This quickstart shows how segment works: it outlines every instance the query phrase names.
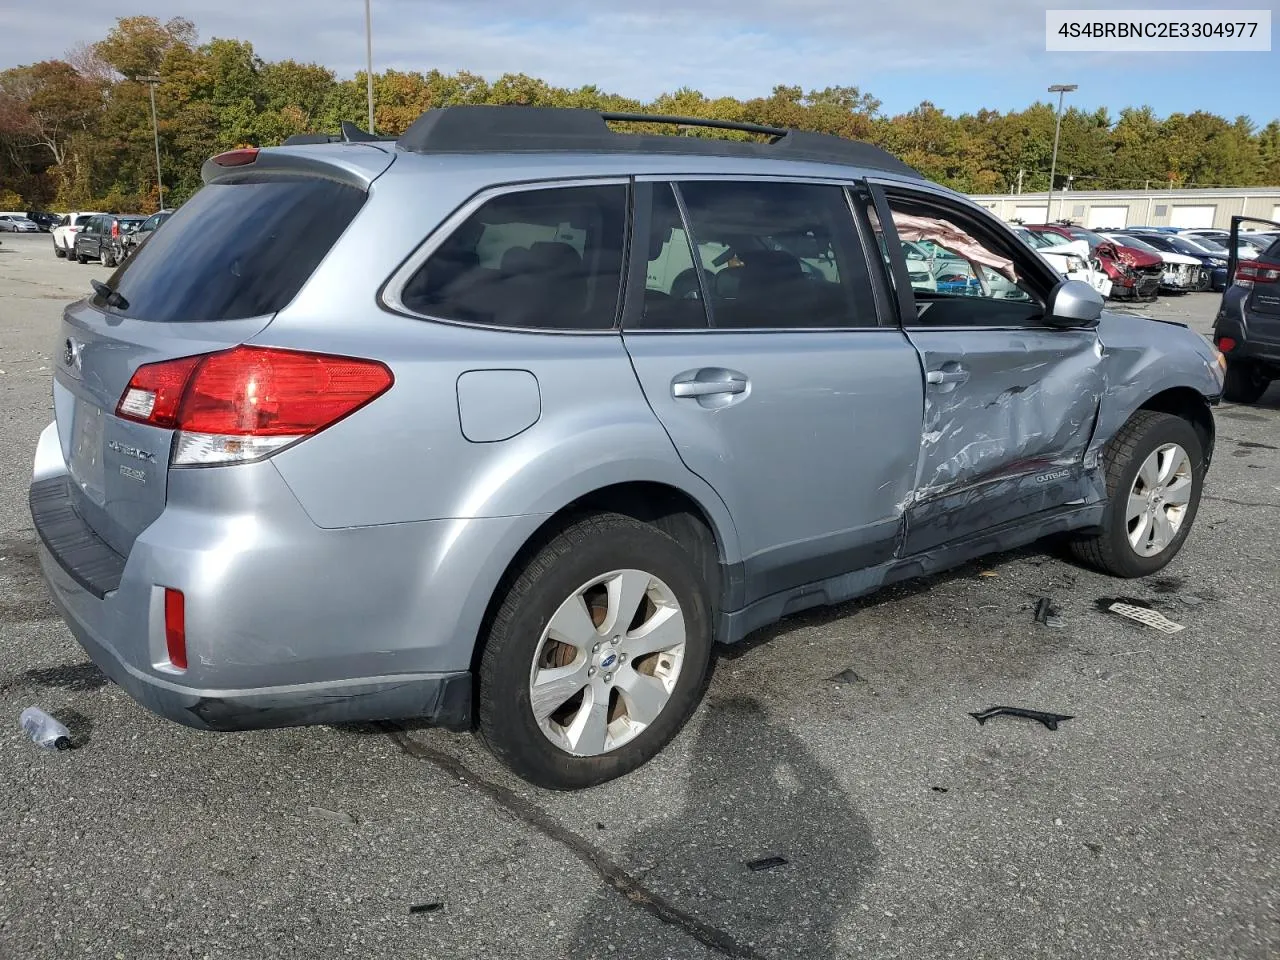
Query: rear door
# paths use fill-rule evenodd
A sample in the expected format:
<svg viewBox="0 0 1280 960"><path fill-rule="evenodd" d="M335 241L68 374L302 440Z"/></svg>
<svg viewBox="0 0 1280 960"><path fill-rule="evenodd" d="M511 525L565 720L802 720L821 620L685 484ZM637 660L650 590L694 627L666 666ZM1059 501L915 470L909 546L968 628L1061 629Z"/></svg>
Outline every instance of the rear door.
<svg viewBox="0 0 1280 960"><path fill-rule="evenodd" d="M716 490L731 512L746 559L746 602L888 560L900 544L903 504L910 494L920 438L922 387L918 358L900 329L880 324L865 242L841 185L771 180L683 179L674 184L660 180L637 183L635 223L623 339L649 403L688 467Z"/></svg>
<svg viewBox="0 0 1280 960"><path fill-rule="evenodd" d="M997 222L931 191L885 185L876 189L878 224L893 234L885 248L897 251L896 239L930 239L968 265L973 283L936 289L914 288L900 256L888 259L900 293L904 330L919 354L925 373L925 418L914 493L907 515L906 553L914 554L994 528L1069 507L1094 496L1084 470L1084 456L1095 425L1102 389L1101 350L1096 329L1054 329L1041 321L1050 290L1060 279Z"/></svg>
<svg viewBox="0 0 1280 960"><path fill-rule="evenodd" d="M120 418L114 413L135 371L144 364L215 351L240 344L266 327L275 312L287 305L360 208L366 191L327 178L274 176L252 182L208 184L180 209L161 233L112 274L107 284L123 298L123 305L108 306L101 293L69 306L64 313L55 361L54 400L62 451L73 481L75 505L90 526L117 551L126 555L135 537L163 511L172 431Z"/></svg>
<svg viewBox="0 0 1280 960"><path fill-rule="evenodd" d="M77 256L90 256L99 221L98 217L94 216L86 219L82 222L77 232L73 234L73 248Z"/></svg>

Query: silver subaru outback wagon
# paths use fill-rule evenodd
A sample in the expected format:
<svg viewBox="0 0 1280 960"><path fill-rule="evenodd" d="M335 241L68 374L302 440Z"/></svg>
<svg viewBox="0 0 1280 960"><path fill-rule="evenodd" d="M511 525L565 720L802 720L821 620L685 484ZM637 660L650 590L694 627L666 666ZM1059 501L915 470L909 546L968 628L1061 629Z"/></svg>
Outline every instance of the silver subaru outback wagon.
<svg viewBox="0 0 1280 960"><path fill-rule="evenodd" d="M397 140L377 140L355 129L218 155L204 165L205 186L87 299L66 308L57 343L52 422L40 436L29 497L45 578L69 627L100 668L150 710L209 731L414 717L479 734L514 772L548 788L577 789L627 773L658 753L697 707L714 643L732 644L786 615L1057 534L1087 563L1122 578L1148 575L1170 562L1191 531L1211 453L1224 368L1217 350L1184 326L1107 312L1091 287L1062 277L989 213L874 147L823 135L741 126L755 140L619 133L628 116L542 108L458 107L428 111Z"/></svg>

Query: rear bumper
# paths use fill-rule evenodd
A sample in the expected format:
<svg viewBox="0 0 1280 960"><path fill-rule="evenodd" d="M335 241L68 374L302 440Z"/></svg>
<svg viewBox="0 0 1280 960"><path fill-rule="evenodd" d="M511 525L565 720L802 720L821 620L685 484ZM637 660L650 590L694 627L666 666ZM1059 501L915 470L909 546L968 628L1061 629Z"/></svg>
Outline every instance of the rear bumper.
<svg viewBox="0 0 1280 960"><path fill-rule="evenodd" d="M70 630L96 665L140 704L161 717L201 730L227 731L410 718L418 718L454 730L469 730L472 722L472 675L468 672L388 676L243 689L212 689L193 687L149 673L127 662L65 602L81 588L69 577L60 560L42 542L39 559L54 600Z"/></svg>
<svg viewBox="0 0 1280 960"><path fill-rule="evenodd" d="M471 663L485 611L511 557L546 518L539 515L404 523L322 530L309 519L270 461L219 470L170 471L166 509L121 554L97 536L76 509L78 491L67 477L56 425L52 423L39 438L30 500L44 577L66 624L96 664L144 706L162 716L195 728L222 730L412 718L460 730L471 726ZM171 664L165 640L164 589L184 592L187 669Z"/></svg>

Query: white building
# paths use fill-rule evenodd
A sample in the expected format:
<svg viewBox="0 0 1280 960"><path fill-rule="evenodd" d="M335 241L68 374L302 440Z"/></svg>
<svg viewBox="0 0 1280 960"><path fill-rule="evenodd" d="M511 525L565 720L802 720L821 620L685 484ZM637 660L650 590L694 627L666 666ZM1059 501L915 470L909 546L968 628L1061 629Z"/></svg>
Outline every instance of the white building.
<svg viewBox="0 0 1280 960"><path fill-rule="evenodd" d="M1058 191L1049 198L1043 193L988 195L972 195L972 199L991 210L1004 221L1020 220L1026 223L1040 223L1066 219L1092 229L1114 229L1132 226L1214 227L1228 229L1232 215L1254 216L1280 222L1280 187L1170 190ZM1251 228L1246 222L1241 229ZM1259 224L1254 229L1266 229Z"/></svg>

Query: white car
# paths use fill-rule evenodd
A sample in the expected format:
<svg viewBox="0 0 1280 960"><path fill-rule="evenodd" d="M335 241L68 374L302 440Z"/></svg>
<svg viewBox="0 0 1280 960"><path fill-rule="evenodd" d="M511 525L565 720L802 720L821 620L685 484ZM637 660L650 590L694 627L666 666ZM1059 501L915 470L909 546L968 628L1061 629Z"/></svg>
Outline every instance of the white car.
<svg viewBox="0 0 1280 960"><path fill-rule="evenodd" d="M1164 263L1164 271L1160 285L1162 289L1178 292L1185 292L1205 289L1205 268L1202 261L1193 256L1162 250L1144 241L1139 233L1109 233L1101 234L1113 242L1123 246L1132 247L1160 257Z"/></svg>
<svg viewBox="0 0 1280 960"><path fill-rule="evenodd" d="M0 213L0 232L13 232L18 233L39 231L38 225L21 213Z"/></svg>
<svg viewBox="0 0 1280 960"><path fill-rule="evenodd" d="M52 238L55 256L59 258L70 257L74 263L74 248L76 235L88 222L92 217L101 215L101 212L90 211L86 212L72 212L63 217L60 223L52 231Z"/></svg>
<svg viewBox="0 0 1280 960"><path fill-rule="evenodd" d="M1091 258L1088 242L1083 240L1067 240L1048 234L1015 227L1014 232L1048 261L1064 278L1080 280L1089 284L1105 298L1111 294L1112 282L1097 260Z"/></svg>
<svg viewBox="0 0 1280 960"><path fill-rule="evenodd" d="M917 244L904 240L901 244L904 253L910 282L913 289L937 292L936 278L933 272L929 254Z"/></svg>

